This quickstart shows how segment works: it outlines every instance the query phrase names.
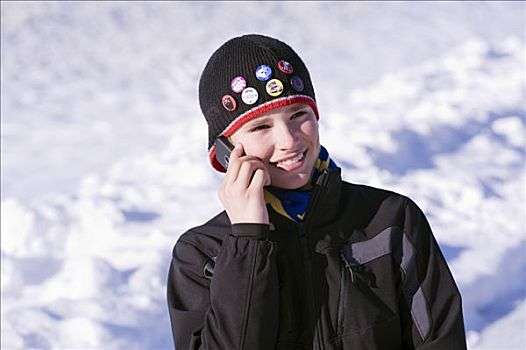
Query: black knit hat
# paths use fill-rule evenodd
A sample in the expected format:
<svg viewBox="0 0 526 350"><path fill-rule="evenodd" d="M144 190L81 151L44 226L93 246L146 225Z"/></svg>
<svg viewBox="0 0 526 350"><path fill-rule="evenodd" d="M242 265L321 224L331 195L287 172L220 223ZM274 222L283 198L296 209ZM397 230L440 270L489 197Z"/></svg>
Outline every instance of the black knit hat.
<svg viewBox="0 0 526 350"><path fill-rule="evenodd" d="M260 35L251 34L231 39L225 43L213 53L205 67L201 76L199 86L199 96L200 106L208 125L209 132L208 145L210 161L215 169L224 172L225 170L215 159L215 141L218 136L230 136L245 123L270 110L296 103L304 103L310 105L319 119L318 112L315 100L315 95L308 70L301 59L290 46L276 39Z"/></svg>

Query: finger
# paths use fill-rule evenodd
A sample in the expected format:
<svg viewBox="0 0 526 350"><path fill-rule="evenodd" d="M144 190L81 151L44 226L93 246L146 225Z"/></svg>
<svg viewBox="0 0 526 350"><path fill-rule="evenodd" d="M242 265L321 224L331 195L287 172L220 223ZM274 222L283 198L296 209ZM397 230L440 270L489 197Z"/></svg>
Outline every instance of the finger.
<svg viewBox="0 0 526 350"><path fill-rule="evenodd" d="M260 192L262 192L264 187L265 186L267 181L268 175L267 171L261 168L259 168L255 170L252 180L250 183L249 187L249 191Z"/></svg>
<svg viewBox="0 0 526 350"><path fill-rule="evenodd" d="M256 158L257 159L251 159L243 161L238 177L236 181L238 182L240 187L246 189L249 187L255 172L257 169L261 169L266 170L263 164L260 160Z"/></svg>
<svg viewBox="0 0 526 350"><path fill-rule="evenodd" d="M243 147L241 143L237 143L230 155L229 162L225 178L225 182L232 182L236 181L242 162L240 159L243 155L244 151Z"/></svg>
<svg viewBox="0 0 526 350"><path fill-rule="evenodd" d="M233 159L241 157L244 153L244 148L242 144L240 143L236 143L236 144L230 155L230 159L235 158Z"/></svg>

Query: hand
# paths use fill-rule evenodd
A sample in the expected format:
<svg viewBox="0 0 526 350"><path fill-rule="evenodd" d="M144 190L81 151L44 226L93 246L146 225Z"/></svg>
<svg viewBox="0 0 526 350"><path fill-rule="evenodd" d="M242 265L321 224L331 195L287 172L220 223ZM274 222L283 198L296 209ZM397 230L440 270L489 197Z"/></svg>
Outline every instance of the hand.
<svg viewBox="0 0 526 350"><path fill-rule="evenodd" d="M268 224L269 220L268 213L264 199L264 194L263 190L264 186L270 185L270 176L263 162L257 157L248 155L244 155L244 150L242 145L238 143L231 153L228 168L224 179L218 193L219 198L225 209L232 224L239 223L259 223Z"/></svg>

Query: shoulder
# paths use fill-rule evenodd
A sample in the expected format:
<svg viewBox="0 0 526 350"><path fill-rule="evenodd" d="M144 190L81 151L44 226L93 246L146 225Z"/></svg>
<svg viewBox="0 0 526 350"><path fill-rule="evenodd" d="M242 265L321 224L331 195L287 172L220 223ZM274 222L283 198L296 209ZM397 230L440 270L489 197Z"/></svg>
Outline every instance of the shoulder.
<svg viewBox="0 0 526 350"><path fill-rule="evenodd" d="M346 181L342 181L342 190L344 195L363 202L367 202L376 203L381 202L387 199L391 201L398 201L402 204L408 197L390 190L378 188L362 184L358 184L352 183Z"/></svg>
<svg viewBox="0 0 526 350"><path fill-rule="evenodd" d="M226 235L230 233L231 229L231 225L225 210L212 218L204 224L191 228L181 235L175 244L173 251L173 257L188 252L198 252L205 256L212 257L216 256L221 246L223 240Z"/></svg>
<svg viewBox="0 0 526 350"><path fill-rule="evenodd" d="M351 216L357 217L360 222L357 226L366 227L374 227L378 229L384 228L390 226L404 226L408 215L413 216L423 216L422 212L415 202L405 194L401 194L391 190L378 188L361 184L356 184L343 181L342 190L342 203Z"/></svg>
<svg viewBox="0 0 526 350"><path fill-rule="evenodd" d="M352 205L358 207L367 208L371 210L376 210L380 207L388 207L392 210L404 208L411 200L405 195L391 190L374 187L368 185L351 183L346 181L342 181L342 199Z"/></svg>

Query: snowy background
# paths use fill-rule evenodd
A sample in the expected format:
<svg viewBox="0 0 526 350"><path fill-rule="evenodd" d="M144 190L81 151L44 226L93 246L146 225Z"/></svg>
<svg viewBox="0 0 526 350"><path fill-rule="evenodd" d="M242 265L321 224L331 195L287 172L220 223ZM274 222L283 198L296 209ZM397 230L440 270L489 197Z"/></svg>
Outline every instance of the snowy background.
<svg viewBox="0 0 526 350"><path fill-rule="evenodd" d="M215 193L222 178L207 165L206 124L198 109L197 80L210 54L227 39L244 33L255 32L275 36L291 44L305 60L311 72L319 103L321 140L343 171L345 180L394 190L412 197L426 213L463 295L465 319L470 349L526 349L526 268L525 147L526 121L525 2L431 2L427 3L337 2L331 3L213 2L1 2L1 349L170 349L172 342L165 298L165 282L172 248L182 231L199 224L222 209Z"/></svg>

